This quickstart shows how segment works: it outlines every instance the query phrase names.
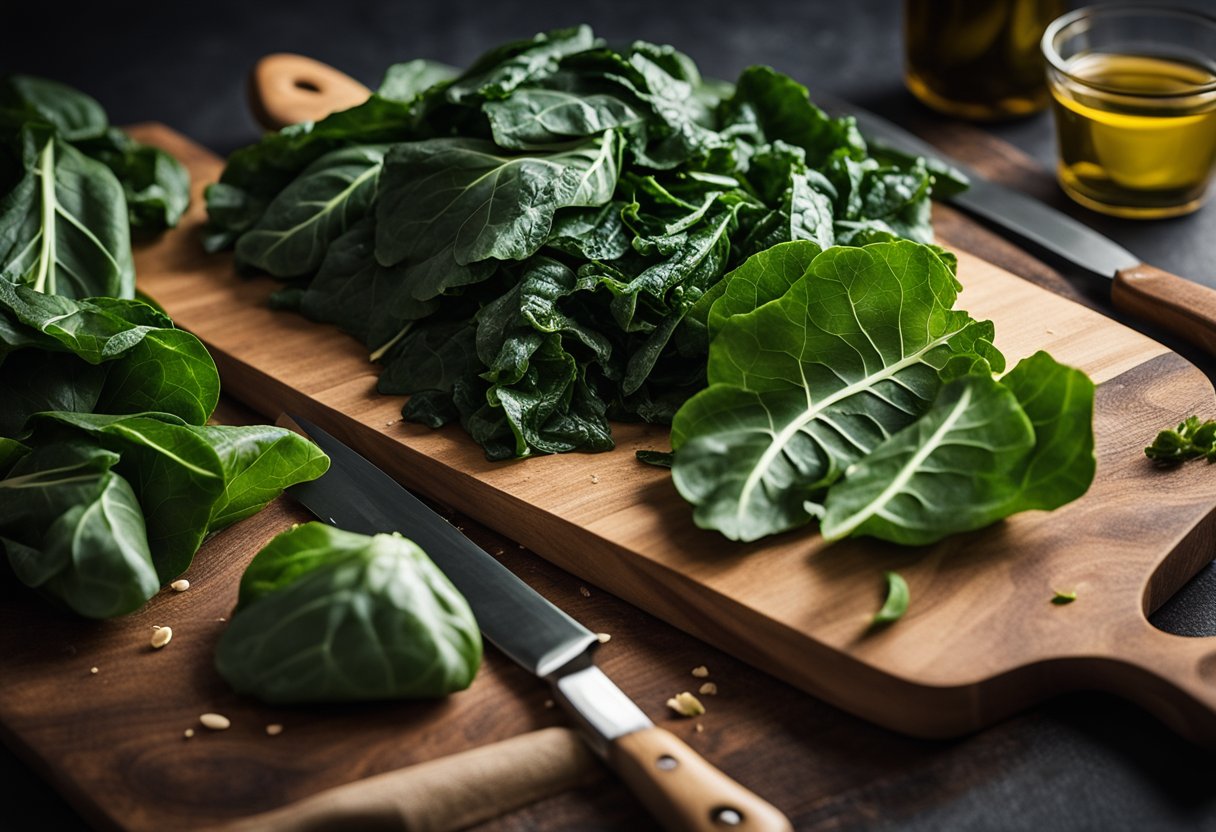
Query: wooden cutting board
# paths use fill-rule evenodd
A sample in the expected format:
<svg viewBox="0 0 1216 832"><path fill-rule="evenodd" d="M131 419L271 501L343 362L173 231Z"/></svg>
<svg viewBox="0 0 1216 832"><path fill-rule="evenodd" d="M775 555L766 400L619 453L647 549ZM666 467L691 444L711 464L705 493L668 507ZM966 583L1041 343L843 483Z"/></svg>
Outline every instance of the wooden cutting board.
<svg viewBox="0 0 1216 832"><path fill-rule="evenodd" d="M827 546L809 529L742 546L697 528L665 471L637 463L635 450L667 447L666 431L654 426L615 425L616 450L605 454L567 454L492 464L458 427L436 431L400 421L401 398L375 394L376 369L357 342L330 327L266 307L275 280L236 277L230 255L205 255L197 242L204 209L197 198L181 227L139 254L139 284L183 326L200 336L217 360L226 391L272 419L286 409L311 419L367 455L407 486L478 519L563 568L805 690L884 726L918 736L941 737L972 731L1056 692L1095 687L1133 698L1196 742L1216 742L1216 643L1161 634L1144 617L1212 557L1216 476L1202 463L1164 472L1148 463L1141 450L1158 429L1192 412L1216 416L1216 394L1201 371L1157 342L960 250L961 307L996 322L997 343L1012 363L1040 348L1086 371L1099 383L1095 420L1099 464L1095 484L1083 498L1054 513L1026 513L987 529L915 551L865 540ZM221 160L164 128L148 127L136 134L177 154L190 167L196 186L216 179ZM881 631L869 628L887 569L900 570L911 587L912 606L905 619ZM1077 602L1062 607L1050 603L1055 589L1077 592Z"/></svg>

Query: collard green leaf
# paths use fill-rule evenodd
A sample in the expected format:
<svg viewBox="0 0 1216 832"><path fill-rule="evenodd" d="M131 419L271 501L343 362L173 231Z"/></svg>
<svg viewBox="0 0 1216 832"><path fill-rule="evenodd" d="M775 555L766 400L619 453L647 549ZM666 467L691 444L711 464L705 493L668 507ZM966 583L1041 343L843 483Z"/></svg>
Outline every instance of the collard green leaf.
<svg viewBox="0 0 1216 832"><path fill-rule="evenodd" d="M179 161L161 149L140 144L116 128L109 128L102 136L77 144L78 148L87 155L103 163L112 170L122 185L127 204L128 218L132 229L142 233L152 233L176 226L190 201L190 175Z"/></svg>
<svg viewBox="0 0 1216 832"><path fill-rule="evenodd" d="M733 539L750 540L805 524L813 517L806 504L817 500L850 464L870 453L888 437L920 418L935 400L941 383L938 371L954 358L989 371L1003 369L1001 355L991 346L992 324L973 321L966 313L952 309L957 289L953 275L931 250L906 242L830 249L820 254L781 298L726 319L710 346L707 388L684 405L673 420L674 480L682 495L696 506L695 519L703 527L717 529Z"/></svg>
<svg viewBox="0 0 1216 832"><path fill-rule="evenodd" d="M334 150L316 160L273 200L254 227L242 235L236 247L237 263L257 268L279 277L293 277L314 272L324 259L329 245L366 214L373 202L386 148L377 144Z"/></svg>
<svg viewBox="0 0 1216 832"><path fill-rule="evenodd" d="M623 98L611 94L591 93L561 89L538 88L519 90L505 100L488 102L482 107L489 120L495 143L505 149L528 149L549 147L575 139L599 135L610 129L625 128L642 123L643 119Z"/></svg>
<svg viewBox="0 0 1216 832"><path fill-rule="evenodd" d="M1092 420L1093 384L1082 372L1059 364L1042 352L1024 360L1001 381L979 374L956 379L945 387L929 412L915 424L896 434L846 472L845 479L828 493L822 529L825 539L837 539L851 534L876 536L899 543L916 545L932 543L948 535L981 528L1009 515L1029 509L1054 509L1081 496L1090 485L1094 472Z"/></svg>
<svg viewBox="0 0 1216 832"><path fill-rule="evenodd" d="M25 137L26 170L22 181L0 207L0 280L31 286L37 291L77 298L101 295L128 298L134 295L134 274L127 213L121 184L107 166L84 155L68 143L27 130Z"/></svg>
<svg viewBox="0 0 1216 832"><path fill-rule="evenodd" d="M112 470L118 455L87 444L66 442L37 448L23 457L0 483L0 537L16 577L28 586L37 588L83 616L94 618L106 618L132 612L157 592L160 584L149 552L141 508L128 482Z"/></svg>
<svg viewBox="0 0 1216 832"><path fill-rule="evenodd" d="M25 75L10 75L0 83L0 107L21 112L27 117L46 123L64 140L72 142L93 138L103 134L108 127L108 119L103 109L95 99L69 86L47 79Z"/></svg>
<svg viewBox="0 0 1216 832"><path fill-rule="evenodd" d="M163 314L138 301L104 298L78 301L0 282L0 317L9 323L0 327L0 378L12 379L16 396L26 399L0 418L0 433L14 436L27 417L41 410L65 410L127 414L155 410L167 412L193 424L203 424L214 409L219 396L219 379L213 360L195 336L175 328ZM34 364L41 368L33 384L19 383L19 377L33 371Z"/></svg>
<svg viewBox="0 0 1216 832"><path fill-rule="evenodd" d="M361 536L311 522L278 536L253 559L242 581L239 606L217 647L216 668L235 690L273 704L437 697L468 687L481 663L482 646L477 624L464 599L418 546L398 535Z"/></svg>
<svg viewBox="0 0 1216 832"><path fill-rule="evenodd" d="M271 426L202 426L194 429L211 447L218 456L223 470L224 488L211 509L208 531L213 532L256 513L289 486L321 476L328 468L329 460L314 443L291 431Z"/></svg>
<svg viewBox="0 0 1216 832"><path fill-rule="evenodd" d="M186 570L209 528L213 506L225 490L225 472L219 456L209 443L192 428L162 414L142 416L108 416L89 414L44 413L35 418L36 430L52 430L57 426L70 428L94 439L105 448L120 454L114 470L130 482L144 512L149 548L161 582L168 582Z"/></svg>
<svg viewBox="0 0 1216 832"><path fill-rule="evenodd" d="M451 246L451 257L459 264L469 264L490 258L519 260L531 256L548 239L554 215L559 208L602 205L611 199L616 182L621 147L615 133L611 133L562 152L540 155L507 156L488 142L465 139L438 139L397 145L386 155L377 205L376 258L385 265L422 262Z"/></svg>
<svg viewBox="0 0 1216 832"><path fill-rule="evenodd" d="M420 59L391 65L387 70L384 78L377 90L377 94L384 98L407 103L411 102L422 93L435 85L455 78L460 72L455 68L438 62Z"/></svg>
<svg viewBox="0 0 1216 832"><path fill-rule="evenodd" d="M597 43L590 28L585 25L538 34L530 40L506 44L484 55L446 89L448 101L459 103L480 100L495 100L504 98L525 82L539 80L556 71L561 58L592 48Z"/></svg>

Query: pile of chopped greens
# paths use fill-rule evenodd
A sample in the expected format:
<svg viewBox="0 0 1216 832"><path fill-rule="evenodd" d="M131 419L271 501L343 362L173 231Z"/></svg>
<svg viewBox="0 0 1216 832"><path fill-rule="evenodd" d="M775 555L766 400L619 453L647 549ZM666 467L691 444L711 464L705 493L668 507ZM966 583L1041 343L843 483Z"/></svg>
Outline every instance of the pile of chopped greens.
<svg viewBox="0 0 1216 832"><path fill-rule="evenodd" d="M494 48L462 73L420 60L394 66L368 102L315 123L296 124L232 155L219 183L208 189L209 248L234 246L238 265L291 281L275 302L355 334L383 366L379 390L409 396L403 416L435 427L458 420L493 460L535 453L611 449L610 418L668 423L687 398L704 386L708 343L705 323L692 313L729 270L777 243L805 240L824 247L906 239L930 243L929 195L963 187L949 172L916 159L868 148L850 118L829 118L809 100L806 88L766 66L746 69L734 85L703 80L692 60L670 47L639 42L618 51L581 26Z"/></svg>
<svg viewBox="0 0 1216 832"><path fill-rule="evenodd" d="M0 544L17 579L81 615L100 619L131 612L186 569L205 536L259 510L288 485L323 474L329 461L313 444L288 431L271 427L221 427L207 424L219 397L220 381L213 361L197 337L177 329L158 309L134 298L131 232L153 232L175 224L188 200L188 177L178 163L158 149L139 145L107 125L105 114L93 99L54 82L18 76L0 82L0 351Z"/></svg>

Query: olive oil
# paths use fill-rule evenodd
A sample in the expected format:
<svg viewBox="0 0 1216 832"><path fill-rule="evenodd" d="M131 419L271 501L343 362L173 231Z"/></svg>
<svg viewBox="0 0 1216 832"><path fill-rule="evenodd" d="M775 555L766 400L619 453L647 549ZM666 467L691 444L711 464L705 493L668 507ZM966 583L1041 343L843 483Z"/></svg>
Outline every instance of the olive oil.
<svg viewBox="0 0 1216 832"><path fill-rule="evenodd" d="M1047 25L1065 11L1066 0L905 0L906 85L923 103L948 114L974 120L992 120L1026 115L1045 108L1049 100L1039 42Z"/></svg>
<svg viewBox="0 0 1216 832"><path fill-rule="evenodd" d="M1146 55L1081 52L1068 60L1062 73L1053 73L1051 86L1060 149L1059 179L1067 194L1085 206L1114 215L1144 218L1182 215L1198 208L1216 161L1216 74L1212 67L1177 59Z"/></svg>

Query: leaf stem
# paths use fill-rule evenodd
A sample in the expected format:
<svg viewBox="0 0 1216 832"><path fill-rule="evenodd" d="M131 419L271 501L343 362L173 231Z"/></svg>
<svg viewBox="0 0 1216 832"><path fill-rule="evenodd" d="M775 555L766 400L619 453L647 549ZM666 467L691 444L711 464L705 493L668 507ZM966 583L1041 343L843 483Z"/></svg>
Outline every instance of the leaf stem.
<svg viewBox="0 0 1216 832"><path fill-rule="evenodd" d="M41 179L41 213L42 233L39 259L38 274L33 287L35 291L52 294L57 290L51 265L54 260L56 207L54 175L54 139L50 138L39 155L39 175Z"/></svg>
<svg viewBox="0 0 1216 832"><path fill-rule="evenodd" d="M415 322L411 320L392 338L387 342L370 354L369 360L373 362L379 361L392 347L408 334Z"/></svg>

